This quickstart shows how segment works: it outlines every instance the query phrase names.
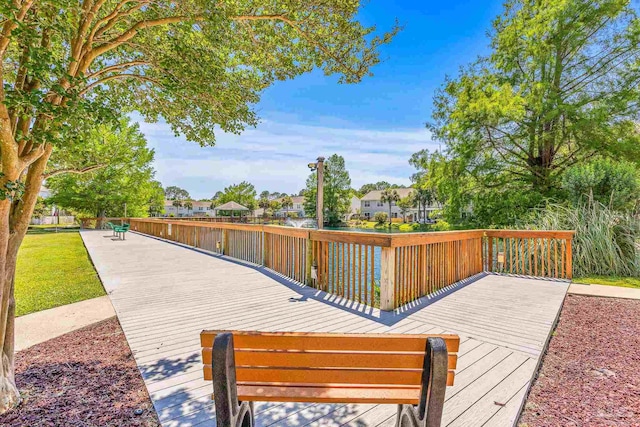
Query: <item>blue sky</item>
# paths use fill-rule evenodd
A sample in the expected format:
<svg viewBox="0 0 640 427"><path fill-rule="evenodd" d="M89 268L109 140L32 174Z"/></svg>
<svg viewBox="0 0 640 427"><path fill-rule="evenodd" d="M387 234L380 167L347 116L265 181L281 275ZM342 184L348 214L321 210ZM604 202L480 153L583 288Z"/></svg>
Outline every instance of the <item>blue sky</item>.
<svg viewBox="0 0 640 427"><path fill-rule="evenodd" d="M406 1L371 0L360 13L364 25L376 25L379 31L391 28L396 17L405 28L382 52L383 62L373 69L375 75L356 85L338 85L336 76L325 77L321 72L314 72L286 82L279 82L265 91L256 109L262 121L256 128L249 128L241 136L219 133L216 147L203 148L175 136L165 123L139 123L151 146L156 150L155 166L158 178L164 186L177 185L188 190L193 198L208 198L229 184L247 180L254 184L258 192L265 190L293 193L303 188L309 172L305 165L320 155L328 156L334 153L343 155L354 187L380 180L408 184L413 170L407 161L412 153L423 148L437 149L424 125L431 117L433 94L448 75L456 75L460 67L488 52L487 31L493 18L501 12L501 1Z"/></svg>

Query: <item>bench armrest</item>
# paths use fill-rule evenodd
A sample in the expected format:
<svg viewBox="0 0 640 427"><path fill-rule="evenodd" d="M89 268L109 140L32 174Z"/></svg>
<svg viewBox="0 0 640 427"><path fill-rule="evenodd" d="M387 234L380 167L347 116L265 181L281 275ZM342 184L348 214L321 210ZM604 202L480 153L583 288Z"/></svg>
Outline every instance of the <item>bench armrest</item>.
<svg viewBox="0 0 640 427"><path fill-rule="evenodd" d="M420 398L419 404L417 408L411 405L399 405L398 412L397 426L420 427L440 427L443 410L447 380L448 366L448 353L445 341L439 337L431 337L427 339L424 360Z"/></svg>
<svg viewBox="0 0 640 427"><path fill-rule="evenodd" d="M248 425L253 426L253 404L249 402L238 402L233 336L231 332L225 332L217 335L214 341L212 349L212 366L214 397L216 412L216 421L218 427L238 427ZM251 419L250 423L246 422Z"/></svg>

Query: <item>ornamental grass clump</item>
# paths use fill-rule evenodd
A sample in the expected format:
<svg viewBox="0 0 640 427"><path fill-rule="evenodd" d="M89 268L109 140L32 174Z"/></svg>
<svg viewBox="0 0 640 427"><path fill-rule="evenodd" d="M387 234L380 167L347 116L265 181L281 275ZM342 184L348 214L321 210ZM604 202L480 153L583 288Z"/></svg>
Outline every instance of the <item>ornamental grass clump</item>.
<svg viewBox="0 0 640 427"><path fill-rule="evenodd" d="M545 230L575 230L576 233L573 240L573 270L575 276L598 275L613 276L640 276L640 219L635 215L628 213L613 210L597 201L590 200L583 203L568 206L555 204L551 204L536 212L529 228Z"/></svg>

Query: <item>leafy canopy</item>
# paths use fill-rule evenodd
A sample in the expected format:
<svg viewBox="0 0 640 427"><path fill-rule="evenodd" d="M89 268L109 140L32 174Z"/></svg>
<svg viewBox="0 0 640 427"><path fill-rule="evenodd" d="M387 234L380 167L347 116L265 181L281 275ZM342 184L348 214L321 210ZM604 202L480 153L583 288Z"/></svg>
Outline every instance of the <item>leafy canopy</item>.
<svg viewBox="0 0 640 427"><path fill-rule="evenodd" d="M505 3L504 13L494 21L491 36L491 54L464 68L458 77L447 80L435 97L433 120L429 127L436 138L447 145L438 166L442 171L437 188L446 194L452 213L459 215L472 205L474 218L485 225L510 222L523 211L537 205L546 198L562 197L561 184L563 175L568 168L582 163L597 153L635 162L640 161L640 135L637 119L640 113L638 84L640 80L640 21L628 0L510 0Z"/></svg>
<svg viewBox="0 0 640 427"><path fill-rule="evenodd" d="M250 183L246 181L242 181L242 183L231 185L225 188L220 196L216 200L218 206L228 202L236 202L246 207L251 211L255 211L257 204L255 187Z"/></svg>
<svg viewBox="0 0 640 427"><path fill-rule="evenodd" d="M146 141L136 124L132 125L124 118L119 127L114 128L103 125L90 133L87 137L110 147L112 155L108 160L108 165L93 171L82 174L64 174L48 179L47 186L52 192L51 202L84 215L93 216L123 216L126 203L128 216L148 216L151 211L159 212L163 203L163 192L157 181L153 181L154 171L152 165L154 154L152 149L147 148Z"/></svg>
<svg viewBox="0 0 640 427"><path fill-rule="evenodd" d="M164 193L167 200L180 201L190 199L190 195L188 191L177 186L169 186L164 189Z"/></svg>

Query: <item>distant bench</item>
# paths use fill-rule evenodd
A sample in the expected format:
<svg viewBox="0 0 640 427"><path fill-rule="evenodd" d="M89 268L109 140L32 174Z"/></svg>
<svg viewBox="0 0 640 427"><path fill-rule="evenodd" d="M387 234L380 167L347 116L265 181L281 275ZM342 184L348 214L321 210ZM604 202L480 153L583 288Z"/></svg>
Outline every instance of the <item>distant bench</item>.
<svg viewBox="0 0 640 427"><path fill-rule="evenodd" d="M217 427L253 427L253 401L339 403L398 404L398 427L440 427L446 387L453 385L460 337L453 335L351 334L226 331L203 331L200 336L205 380L213 380Z"/></svg>

